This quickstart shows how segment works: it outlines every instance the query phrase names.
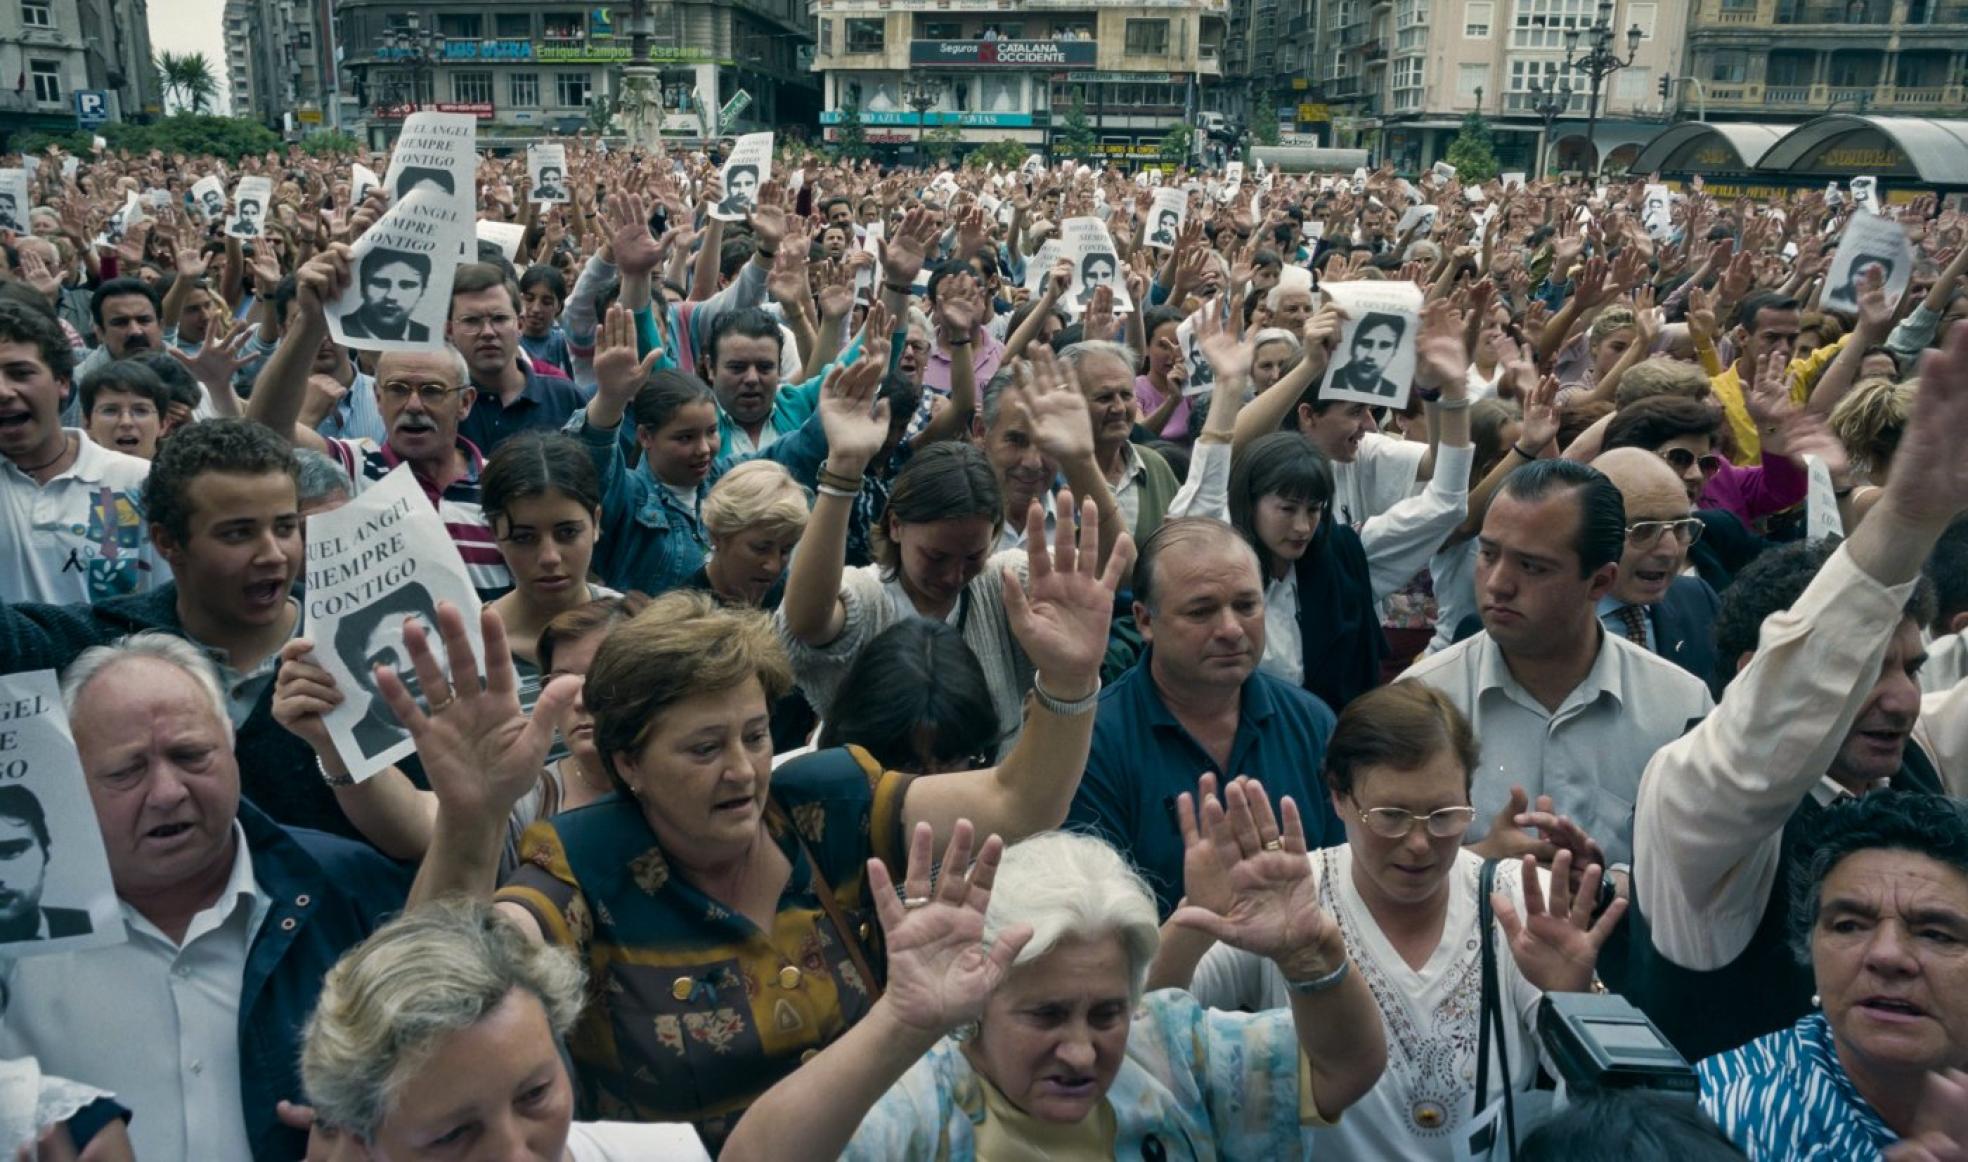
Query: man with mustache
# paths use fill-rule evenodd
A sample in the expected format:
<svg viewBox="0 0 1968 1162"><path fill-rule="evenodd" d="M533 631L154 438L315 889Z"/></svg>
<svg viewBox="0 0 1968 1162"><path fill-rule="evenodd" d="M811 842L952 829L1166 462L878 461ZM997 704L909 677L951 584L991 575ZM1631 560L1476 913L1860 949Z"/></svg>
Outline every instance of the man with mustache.
<svg viewBox="0 0 1968 1162"><path fill-rule="evenodd" d="M1166 521L1142 544L1133 579L1133 613L1148 649L1101 695L1086 772L1064 826L1094 832L1128 854L1156 894L1160 917L1166 919L1183 893L1184 846L1174 806L1177 794L1195 791L1199 771L1226 782L1246 774L1275 801L1289 794L1301 808L1308 847L1345 843L1345 834L1318 777L1336 719L1319 697L1258 669L1265 643L1264 589L1256 554L1233 526L1213 518L1187 517Z"/></svg>
<svg viewBox="0 0 1968 1162"><path fill-rule="evenodd" d="M155 288L136 278L117 278L105 282L97 288L90 302L95 348L74 370L78 381L100 367L141 352L164 349L167 341L176 342L175 330L168 332L162 326L162 302Z"/></svg>
<svg viewBox="0 0 1968 1162"><path fill-rule="evenodd" d="M486 263L460 265L455 274L447 334L452 344L466 359L475 396L472 408L460 423L460 435L487 456L506 440L525 431L558 431L585 402L571 380L557 375L540 375L533 360L520 350L520 316L523 302L519 288L498 266Z"/></svg>
<svg viewBox="0 0 1968 1162"><path fill-rule="evenodd" d="M1628 523L1619 489L1598 470L1568 460L1537 460L1506 477L1485 514L1479 536L1475 576L1483 632L1424 659L1401 675L1440 689L1469 719L1481 747L1470 795L1479 815L1466 840L1485 856L1516 859L1531 853L1547 864L1559 847L1585 848L1584 836L1598 844L1592 851L1573 850L1579 862L1626 864L1632 860L1632 806L1642 772L1655 752L1713 706L1707 687L1694 676L1601 625L1596 606L1615 586L1625 544L1639 532ZM1560 827L1553 810L1577 822L1575 827Z"/></svg>
<svg viewBox="0 0 1968 1162"><path fill-rule="evenodd" d="M260 372L246 414L301 447L327 453L343 466L355 494L407 461L444 522L481 597L490 601L511 588L512 579L481 510L479 477L485 457L459 430L477 398L464 357L450 345L437 351L385 352L376 361L374 393L387 438L382 445L324 437L300 420L309 369L328 334L324 304L338 299L352 278L349 246L338 242L309 260L296 274L297 288L283 341ZM500 304L511 310L501 291Z"/></svg>
<svg viewBox="0 0 1968 1162"><path fill-rule="evenodd" d="M1951 523L1968 509L1968 476L1958 451L1968 432L1968 333L1958 329L1924 360L1912 412L1882 497L1843 544L1803 543L1766 551L1726 591L1717 628L1718 652L1735 674L1718 709L1654 756L1638 789L1632 905L1624 929L1632 952L1622 989L1692 1061L1797 1022L1813 1008L1814 976L1791 952L1796 909L1809 906L1788 892L1794 867L1812 858L1817 819L1835 799L1889 790L1940 794L1943 786L1927 754L1906 744L1921 713L1922 626L1933 620L1936 601L1920 569ZM1908 1019L1910 1029L1939 1020L1937 1013Z"/></svg>

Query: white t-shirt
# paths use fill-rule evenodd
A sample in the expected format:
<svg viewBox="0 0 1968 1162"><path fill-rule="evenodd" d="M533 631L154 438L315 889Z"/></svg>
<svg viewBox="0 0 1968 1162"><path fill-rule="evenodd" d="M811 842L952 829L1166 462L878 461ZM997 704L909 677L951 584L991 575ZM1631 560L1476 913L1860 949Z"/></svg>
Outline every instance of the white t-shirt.
<svg viewBox="0 0 1968 1162"><path fill-rule="evenodd" d="M1414 493L1420 464L1427 451L1427 444L1390 437L1376 432L1368 432L1363 438L1351 463L1334 461L1335 491L1332 507L1339 520L1358 531L1369 519L1385 512Z"/></svg>
<svg viewBox="0 0 1968 1162"><path fill-rule="evenodd" d="M575 1123L571 1124L566 1153L571 1162L708 1162L710 1155L692 1126L684 1123L643 1124L616 1122Z"/></svg>
<svg viewBox="0 0 1968 1162"><path fill-rule="evenodd" d="M1412 970L1378 928L1352 879L1350 845L1313 851L1309 857L1321 907L1339 923L1351 961L1372 992L1386 1028L1389 1060L1380 1081L1333 1126L1306 1129L1307 1157L1449 1162L1456 1157L1458 1131L1472 1120L1481 979L1479 948L1476 942L1477 891L1483 858L1463 848L1451 875L1449 904L1442 937L1422 970ZM1199 964L1190 992L1211 1008L1264 1010L1287 1006L1290 998L1280 970L1270 961L1219 943ZM1536 1046L1535 1017L1542 992L1523 978L1500 935L1495 946L1506 1003L1520 1018L1507 1024L1505 1039L1518 1094L1534 1083L1538 1059L1526 1046ZM1497 868L1496 886L1522 912L1521 865L1507 860ZM1493 1063L1490 1083L1491 1101L1502 1097ZM1520 1099L1519 1135L1527 1131Z"/></svg>
<svg viewBox="0 0 1968 1162"><path fill-rule="evenodd" d="M69 436L79 441L77 459L69 469L41 486L7 459L0 458L0 599L10 602L90 603L149 590L170 581L170 571L151 543L140 494L150 468L150 462L99 446L79 429L65 429Z"/></svg>

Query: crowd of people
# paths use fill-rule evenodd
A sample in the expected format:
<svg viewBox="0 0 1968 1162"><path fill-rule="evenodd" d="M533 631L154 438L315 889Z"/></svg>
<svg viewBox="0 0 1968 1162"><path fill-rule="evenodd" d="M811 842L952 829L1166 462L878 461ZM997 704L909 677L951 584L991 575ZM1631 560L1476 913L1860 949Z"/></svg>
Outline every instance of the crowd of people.
<svg viewBox="0 0 1968 1162"><path fill-rule="evenodd" d="M18 956L25 932L0 964L0 1051L61 1091L21 1156L54 1159L963 1159L1968 1159L1968 419L1968 216L1926 194L1885 206L1917 257L1903 296L1869 270L1837 312L1825 276L1855 202L1811 189L1768 203L1679 191L1662 218L1639 179L1462 182L1374 173L1268 175L1260 205L1215 169L1136 175L1070 163L938 172L781 155L740 222L720 221L719 157L567 141L566 203L535 203L520 158L479 157L477 215L526 229L516 258L490 242L455 271L445 331L379 354L334 341L329 306L388 277L350 252L387 197L351 198L351 157L43 156L25 232L0 236L0 674L55 670L126 933L116 946ZM307 526L406 466L442 523L481 602L319 639L303 616ZM1699 1094L1558 1093L1538 1014L1547 994L1612 992L1639 1008L1693 1068ZM415 742L410 757L357 782L325 719L353 697ZM5 909L38 907L48 828L2 798ZM270 178L275 192L251 240L186 196L201 176ZM1037 259L1067 218L1103 219L1119 268L1082 298L1079 263ZM1420 313L1354 318L1331 286L1409 284ZM1188 191L1184 225L1147 230L1157 188ZM151 190L166 194L109 245L109 217Z"/></svg>

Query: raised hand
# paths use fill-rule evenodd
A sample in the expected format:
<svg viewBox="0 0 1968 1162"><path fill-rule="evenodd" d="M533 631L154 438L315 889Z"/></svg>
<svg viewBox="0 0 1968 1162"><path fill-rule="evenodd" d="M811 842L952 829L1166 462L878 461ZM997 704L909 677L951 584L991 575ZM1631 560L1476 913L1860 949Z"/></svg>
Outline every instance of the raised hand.
<svg viewBox="0 0 1968 1162"><path fill-rule="evenodd" d="M1526 980L1547 992L1583 992L1590 988L1599 952L1625 913L1627 901L1617 897L1595 923L1591 915L1599 893L1602 868L1596 863L1587 867L1575 892L1571 884L1572 852L1560 850L1551 868L1549 906L1537 874L1537 862L1528 855L1523 858L1522 871L1525 912L1521 919L1505 892L1492 892L1491 904L1515 961Z"/></svg>
<svg viewBox="0 0 1968 1162"><path fill-rule="evenodd" d="M902 1024L933 1038L981 1017L990 997L1033 934L1029 925L1007 926L988 947L983 941L985 916L1004 843L996 835L986 838L973 865L970 860L974 829L968 819L957 820L933 887L931 877L934 829L926 822L917 824L911 836L904 886L899 899L884 861L875 858L868 863L869 889L882 925L887 949L887 985L881 1001Z"/></svg>
<svg viewBox="0 0 1968 1162"><path fill-rule="evenodd" d="M1897 1143L1884 1149L1883 1156L1886 1162L1968 1162L1968 1072L1951 1068L1935 1070L1927 1074L1915 1115L1912 1130Z"/></svg>
<svg viewBox="0 0 1968 1162"><path fill-rule="evenodd" d="M1560 425L1555 399L1560 387L1556 375L1545 375L1526 395L1523 402L1519 446L1535 453L1540 452L1556 438ZM1512 366L1513 374L1520 374L1520 383L1524 377L1535 379L1534 363L1522 362Z"/></svg>
<svg viewBox="0 0 1968 1162"><path fill-rule="evenodd" d="M1086 339L1111 339L1115 336L1116 322L1113 310L1114 298L1111 286L1104 285L1096 288L1088 303L1082 319L1082 333Z"/></svg>
<svg viewBox="0 0 1968 1162"><path fill-rule="evenodd" d="M1767 428L1784 424L1797 409L1793 401L1790 377L1787 373L1788 357L1784 352L1773 352L1756 361L1754 382L1745 396L1744 404L1758 427Z"/></svg>
<svg viewBox="0 0 1968 1162"><path fill-rule="evenodd" d="M815 297L820 316L826 320L845 318L851 313L854 303L854 272L860 264L855 259L873 261L865 251L850 252L847 261L826 263L822 268L821 285Z"/></svg>
<svg viewBox="0 0 1968 1162"><path fill-rule="evenodd" d="M241 354L252 336L253 328L245 325L235 326L229 335L222 333L220 317L214 317L204 343L195 356L188 356L174 344L167 344L165 349L199 381L216 394L253 361Z"/></svg>
<svg viewBox="0 0 1968 1162"><path fill-rule="evenodd" d="M845 367L837 364L827 373L816 408L828 443L828 462L833 471L856 475L874 460L888 440L890 429L889 401L876 399L886 368L886 360L870 347L857 362Z"/></svg>
<svg viewBox="0 0 1968 1162"><path fill-rule="evenodd" d="M1234 781L1224 788L1221 803L1211 798L1203 803L1200 832L1229 889L1221 909L1204 906L1193 897L1171 915L1175 923L1207 934L1221 942L1277 962L1288 980L1313 980L1331 973L1345 959L1344 944L1334 919L1320 908L1312 880L1301 816L1293 799L1282 800L1282 827L1272 813L1267 792L1255 782Z"/></svg>
<svg viewBox="0 0 1968 1162"><path fill-rule="evenodd" d="M777 251L786 239L788 229L786 212L779 204L767 202L763 191L759 203L748 212L747 220L761 250Z"/></svg>
<svg viewBox="0 0 1968 1162"><path fill-rule="evenodd" d="M1466 393L1469 356L1464 340L1463 322L1454 308L1444 301L1438 300L1427 304L1423 309L1416 347L1415 385L1425 390L1439 391L1451 398L1460 398Z"/></svg>
<svg viewBox="0 0 1968 1162"><path fill-rule="evenodd" d="M555 734L555 722L579 692L582 679L563 675L546 684L530 716L519 705L515 672L502 619L488 606L480 613L486 668L484 684L462 613L448 602L437 603L437 626L448 658L449 676L432 651L426 630L413 619L406 619L403 638L429 707L421 707L392 668L378 665L373 675L386 704L411 736L440 809L479 821L504 820L518 800L536 785Z"/></svg>
<svg viewBox="0 0 1968 1162"><path fill-rule="evenodd" d="M1879 267L1874 266L1864 272L1857 292L1858 327L1876 341L1885 337L1893 323L1893 308L1886 295L1884 274Z"/></svg>
<svg viewBox="0 0 1968 1162"><path fill-rule="evenodd" d="M37 292L53 301L61 290L61 280L36 250L28 249L20 252L20 274L22 279Z"/></svg>
<svg viewBox="0 0 1968 1162"><path fill-rule="evenodd" d="M1177 801L1177 822L1184 845L1184 902L1219 915L1229 912L1234 899L1227 868L1236 858L1225 859L1213 842L1213 835L1205 833L1199 824L1200 812L1210 804L1221 805L1218 799L1218 777L1213 773L1203 773L1193 796L1188 792L1179 793Z"/></svg>
<svg viewBox="0 0 1968 1162"><path fill-rule="evenodd" d="M339 298L352 282L350 247L345 243L335 243L314 256L296 272L296 292L295 305L303 318L319 322L325 320L325 305ZM254 277L259 278L257 265Z"/></svg>
<svg viewBox="0 0 1968 1162"><path fill-rule="evenodd" d="M882 279L897 285L912 284L925 263L929 245L936 232L926 212L919 206L909 210L893 235L881 244Z"/></svg>
<svg viewBox="0 0 1968 1162"><path fill-rule="evenodd" d="M648 229L648 206L638 193L622 192L610 196L606 208L610 248L616 265L624 276L648 275L660 265L663 257L661 248Z"/></svg>
<svg viewBox="0 0 1968 1162"><path fill-rule="evenodd" d="M638 359L638 342L632 313L618 302L610 306L597 333L593 365L597 386L597 397L617 409L625 409L646 382L662 352L659 348Z"/></svg>
<svg viewBox="0 0 1968 1162"><path fill-rule="evenodd" d="M333 675L316 661L311 640L303 637L290 640L281 648L271 709L275 721L310 745L320 757L335 755L332 738L324 721L325 717L345 700Z"/></svg>
<svg viewBox="0 0 1968 1162"><path fill-rule="evenodd" d="M1925 352L1911 416L1893 464L1882 503L1891 502L1896 514L1924 523L1943 525L1968 507L1968 458L1957 453L1968 432L1968 328L1957 327L1950 329L1944 348Z"/></svg>
<svg viewBox="0 0 1968 1162"><path fill-rule="evenodd" d="M1094 437L1087 403L1072 370L1057 361L1049 348L1040 346L1018 368L1018 389L1005 400L1030 433L1039 450L1059 465L1094 454Z"/></svg>
<svg viewBox="0 0 1968 1162"><path fill-rule="evenodd" d="M1062 700L1077 698L1095 690L1113 611L1114 595L1131 568L1134 557L1133 539L1125 531L1118 536L1104 571L1099 569L1099 511L1093 499L1082 502L1077 530L1071 517L1076 502L1069 488L1057 493L1055 543L1048 553L1043 511L1035 498L1027 514L1028 587L1021 587L1011 568L1002 570L1006 610L1015 638L1031 660L1048 691Z"/></svg>
<svg viewBox="0 0 1968 1162"><path fill-rule="evenodd" d="M1212 299L1197 314L1197 340L1214 374L1215 390L1220 393L1233 388L1240 393L1249 375L1255 348L1253 343L1235 333L1225 321L1221 304Z"/></svg>

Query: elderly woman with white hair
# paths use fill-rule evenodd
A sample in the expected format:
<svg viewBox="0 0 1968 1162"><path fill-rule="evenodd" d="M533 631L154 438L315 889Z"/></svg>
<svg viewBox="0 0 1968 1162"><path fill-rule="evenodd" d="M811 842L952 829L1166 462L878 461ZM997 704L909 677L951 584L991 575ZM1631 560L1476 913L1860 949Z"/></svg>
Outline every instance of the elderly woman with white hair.
<svg viewBox="0 0 1968 1162"><path fill-rule="evenodd" d="M1045 832L1005 849L991 836L970 867L972 829L959 822L934 885L930 876L931 836L925 827L913 836L901 899L876 865L869 868L888 945L888 989L866 1020L755 1103L729 1139L723 1157L740 1162L794 1157L864 1159L936 1158L1167 1159L1301 1157L1302 1126L1325 1124L1373 1087L1385 1063L1385 1041L1371 995L1351 968L1334 924L1315 901L1297 807L1284 799L1282 829L1265 799L1236 785L1205 802L1198 865L1228 885L1229 904L1220 911L1184 906L1174 918L1275 962L1294 989L1291 1009L1256 1015L1208 1011L1182 991L1142 992L1158 942L1154 897L1118 853L1095 837Z"/></svg>
<svg viewBox="0 0 1968 1162"><path fill-rule="evenodd" d="M344 956L326 976L318 1005L307 1024L300 1066L316 1119L310 1157L359 1157L375 1162L450 1157L535 1162L600 1162L628 1158L682 1162L709 1156L689 1124L573 1123L574 1092L558 1041L571 1030L582 1007L585 973L570 952L533 941L487 905L454 899L422 907L387 924Z"/></svg>

